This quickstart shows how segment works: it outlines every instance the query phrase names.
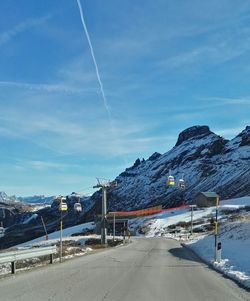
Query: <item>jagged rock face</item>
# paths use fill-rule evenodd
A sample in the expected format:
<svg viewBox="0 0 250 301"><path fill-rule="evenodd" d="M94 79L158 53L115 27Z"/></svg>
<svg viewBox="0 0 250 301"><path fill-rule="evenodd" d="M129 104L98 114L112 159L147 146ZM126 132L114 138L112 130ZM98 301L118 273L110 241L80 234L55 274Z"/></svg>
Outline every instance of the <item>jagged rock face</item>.
<svg viewBox="0 0 250 301"><path fill-rule="evenodd" d="M176 145L177 146L186 141L190 139L200 139L203 137L212 133L209 128L208 126L193 126L181 132L179 135Z"/></svg>
<svg viewBox="0 0 250 301"><path fill-rule="evenodd" d="M143 208L150 206L161 204L166 207L178 205L184 201L188 202L192 201L197 193L201 191L211 190L219 193L222 198L250 195L250 127L248 127L233 139L229 141L211 132L208 126L195 126L181 132L175 146L168 152L162 155L157 153L153 154L150 158L141 162L138 158L132 167L128 168L116 178L118 186L109 190L109 210L129 210ZM168 187L166 183L170 170L175 179L179 180L183 175L186 183L186 188L184 192L179 191L177 187ZM98 192L93 195L93 200L100 203L101 194Z"/></svg>
<svg viewBox="0 0 250 301"><path fill-rule="evenodd" d="M247 126L245 130L237 136L241 138L240 146L250 145L250 126Z"/></svg>

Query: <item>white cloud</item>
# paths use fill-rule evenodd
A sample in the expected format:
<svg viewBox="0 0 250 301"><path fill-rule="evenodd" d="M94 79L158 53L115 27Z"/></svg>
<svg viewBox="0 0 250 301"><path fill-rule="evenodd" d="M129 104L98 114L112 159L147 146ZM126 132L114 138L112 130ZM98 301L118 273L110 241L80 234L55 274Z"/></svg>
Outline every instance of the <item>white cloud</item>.
<svg viewBox="0 0 250 301"><path fill-rule="evenodd" d="M47 20L51 18L51 16L49 15L38 18L31 18L24 21L18 24L14 27L13 28L1 33L0 36L0 46L8 42L16 36L21 33L29 29L40 25L47 21Z"/></svg>
<svg viewBox="0 0 250 301"><path fill-rule="evenodd" d="M234 98L228 97L220 97L213 96L209 97L200 97L199 99L203 101L210 102L211 102L211 105L219 106L224 105L250 105L250 96Z"/></svg>
<svg viewBox="0 0 250 301"><path fill-rule="evenodd" d="M69 113L65 112L58 115L52 113L42 114L29 112L28 117L26 112L19 109L6 113L2 112L0 119L1 126L3 130L0 133L3 137L12 135L21 139L25 139L59 153L71 154L74 153L94 153L105 156L121 156L132 153L136 151L144 151L150 148L153 141L159 141L164 138L159 136L145 137L145 133L148 129L152 129L152 124L148 124L138 123L134 121L130 121L114 119L112 121L113 127L110 127L109 122L104 119L89 121L84 119L84 115L80 121L70 117ZM38 162L37 167L39 167L40 162Z"/></svg>
<svg viewBox="0 0 250 301"><path fill-rule="evenodd" d="M33 90L49 92L56 92L54 93L62 92L71 94L73 93L92 92L96 90L90 89L92 88L86 89L82 89L78 87L71 86L66 83L52 84L44 84L38 83L40 84L34 83L19 82L7 81L0 81L0 86L14 88L18 88L22 89Z"/></svg>
<svg viewBox="0 0 250 301"><path fill-rule="evenodd" d="M80 166L76 164L69 164L54 162L44 161L36 160L32 160L30 161L22 161L22 165L26 167L30 167L33 169L41 170L52 169L56 170L55 169L59 170L69 168L77 168Z"/></svg>

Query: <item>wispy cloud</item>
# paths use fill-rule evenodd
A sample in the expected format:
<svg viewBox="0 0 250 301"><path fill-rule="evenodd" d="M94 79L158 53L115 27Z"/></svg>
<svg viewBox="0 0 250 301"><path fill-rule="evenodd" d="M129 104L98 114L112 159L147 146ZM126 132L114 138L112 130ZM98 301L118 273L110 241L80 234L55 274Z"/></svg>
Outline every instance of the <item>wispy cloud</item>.
<svg viewBox="0 0 250 301"><path fill-rule="evenodd" d="M162 139L159 136L145 137L145 132L153 125L132 122L124 124L124 121L113 119L113 123L116 129L117 135L113 137L113 130L105 120L101 120L93 122L74 120L65 112L64 117L56 115L46 114L31 114L27 117L24 112L19 110L6 114L2 113L0 117L0 122L3 130L0 134L3 136L8 135L19 136L20 139L26 139L41 146L43 146L60 153L61 152L70 154L75 153L92 153L101 154L105 156L121 156L126 154L130 154L136 151L143 151L151 147L152 140L153 141ZM40 162L33 164L35 166L39 166Z"/></svg>
<svg viewBox="0 0 250 301"><path fill-rule="evenodd" d="M226 97L219 97L213 96L211 97L199 97L199 99L203 101L210 102L210 105L213 106L230 105L250 105L250 96L234 98Z"/></svg>
<svg viewBox="0 0 250 301"><path fill-rule="evenodd" d="M33 168L31 169L42 170L51 169L56 170L60 170L68 168L76 168L80 166L76 164L69 164L54 162L44 161L36 160L32 160L30 161L23 162L22 160L22 165L28 167Z"/></svg>
<svg viewBox="0 0 250 301"><path fill-rule="evenodd" d="M0 36L0 46L8 42L16 36L21 33L24 32L29 29L40 25L42 24L51 18L51 15L47 15L39 18L31 18L24 21L18 24L14 27L13 28L1 33Z"/></svg>
<svg viewBox="0 0 250 301"><path fill-rule="evenodd" d="M173 68L181 68L199 63L205 64L210 63L217 64L226 62L240 56L250 50L250 40L248 37L247 40L239 44L235 44L230 41L224 42L214 46L209 45L200 47L187 51L175 56L173 56L159 62L158 65L163 67L175 69Z"/></svg>
<svg viewBox="0 0 250 301"><path fill-rule="evenodd" d="M0 86L5 87L33 90L49 92L61 92L70 94L73 93L79 93L86 92L90 93L91 92L95 92L95 89L89 88L90 89L85 88L81 88L68 85L67 83L63 84L64 83L54 84L38 84L22 82L4 81L0 81Z"/></svg>

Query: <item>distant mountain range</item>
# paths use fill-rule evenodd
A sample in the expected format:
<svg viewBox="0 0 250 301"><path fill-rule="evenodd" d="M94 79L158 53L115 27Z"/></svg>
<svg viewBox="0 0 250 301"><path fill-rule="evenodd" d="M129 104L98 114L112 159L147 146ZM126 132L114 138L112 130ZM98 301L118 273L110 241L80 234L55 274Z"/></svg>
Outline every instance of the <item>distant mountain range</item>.
<svg viewBox="0 0 250 301"><path fill-rule="evenodd" d="M50 204L52 203L54 198L56 197L52 196L49 196L47 197L43 195L36 195L34 196L22 197L18 197L18 201L19 200L26 203L35 204Z"/></svg>
<svg viewBox="0 0 250 301"><path fill-rule="evenodd" d="M14 202L17 202L18 201L15 196L8 196L5 192L1 192L0 190L0 203L4 203L6 204Z"/></svg>

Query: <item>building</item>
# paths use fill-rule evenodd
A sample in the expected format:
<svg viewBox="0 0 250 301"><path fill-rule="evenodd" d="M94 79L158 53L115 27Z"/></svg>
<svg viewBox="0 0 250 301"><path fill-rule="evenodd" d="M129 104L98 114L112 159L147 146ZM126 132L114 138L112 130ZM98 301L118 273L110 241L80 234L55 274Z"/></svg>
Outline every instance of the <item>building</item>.
<svg viewBox="0 0 250 301"><path fill-rule="evenodd" d="M214 192L202 192L198 193L195 199L195 204L196 202L197 207L209 207L216 206L216 201L217 197L220 197Z"/></svg>

